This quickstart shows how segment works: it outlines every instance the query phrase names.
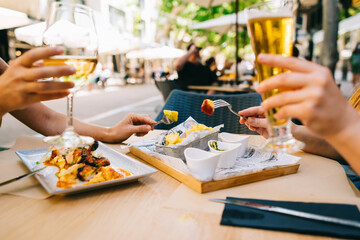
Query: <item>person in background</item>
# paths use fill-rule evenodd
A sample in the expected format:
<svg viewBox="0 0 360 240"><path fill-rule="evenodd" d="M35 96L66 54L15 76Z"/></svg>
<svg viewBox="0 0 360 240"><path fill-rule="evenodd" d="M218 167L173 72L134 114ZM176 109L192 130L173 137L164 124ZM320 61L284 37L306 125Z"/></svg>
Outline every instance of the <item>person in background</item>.
<svg viewBox="0 0 360 240"><path fill-rule="evenodd" d="M214 79L216 79L217 80L212 83L212 85L216 85L217 86L219 85L218 81L216 81L218 80L217 71L217 64L214 57L210 57L210 58L206 60L205 64L209 69L211 73L212 74ZM217 93L213 90L210 90L206 93L210 95Z"/></svg>
<svg viewBox="0 0 360 240"><path fill-rule="evenodd" d="M178 78L177 82L181 89L188 90L188 85L212 85L217 80L210 70L210 69L203 65L201 62L200 52L201 48L197 47L195 44L191 43L187 48L187 53L182 57L176 60L174 63L175 70L178 72Z"/></svg>
<svg viewBox="0 0 360 240"><path fill-rule="evenodd" d="M68 66L42 66L41 60L56 55L62 54L64 50L58 47L46 47L30 50L15 60L11 62L9 66L0 58L0 120L7 112L35 131L44 135L49 136L60 134L65 129L66 121L66 116L55 111L49 108L39 101L43 101L61 98L67 96L70 88L74 87L73 82L41 81L37 80L52 77L57 77L74 74L76 70L72 67ZM103 127L90 124L75 120L74 125L76 132L81 135L90 136L97 140L108 142L122 142L134 134L141 136L146 134L153 129L152 124L156 123L147 115L129 114L113 127Z"/></svg>
<svg viewBox="0 0 360 240"><path fill-rule="evenodd" d="M349 61L350 61L352 74L353 74L352 81L354 87L357 87L359 83L360 77L360 41L356 46Z"/></svg>
<svg viewBox="0 0 360 240"><path fill-rule="evenodd" d="M211 71L215 73L216 74L217 69L217 65L214 57L210 57L210 58L206 60L205 64L210 70Z"/></svg>
<svg viewBox="0 0 360 240"><path fill-rule="evenodd" d="M244 74L247 70L247 67L245 62L241 57L237 57L238 59L238 66L237 64L238 69L238 73L240 77L244 75ZM231 66L230 71L234 73L236 72L236 62Z"/></svg>
<svg viewBox="0 0 360 240"><path fill-rule="evenodd" d="M264 111L278 107L281 109L275 114L275 118L280 119L294 117L301 120L304 126L293 125L292 132L295 138L307 144L304 151L339 160L344 163L343 158L354 169L357 174L360 174L360 149L357 144L360 140L360 127L359 102L351 98L349 104L337 86L330 71L326 68L302 59L291 57L284 57L277 55L270 55L260 54L258 58L259 63L275 67L287 69L292 71L274 76L261 83L257 88L257 92L264 93L276 89L286 90L281 93L273 96L265 100L260 107L256 107L240 111L239 114L249 117L247 121L241 118L240 123L245 124L252 130L256 131L267 138L268 135L267 130L267 122L264 116Z"/></svg>

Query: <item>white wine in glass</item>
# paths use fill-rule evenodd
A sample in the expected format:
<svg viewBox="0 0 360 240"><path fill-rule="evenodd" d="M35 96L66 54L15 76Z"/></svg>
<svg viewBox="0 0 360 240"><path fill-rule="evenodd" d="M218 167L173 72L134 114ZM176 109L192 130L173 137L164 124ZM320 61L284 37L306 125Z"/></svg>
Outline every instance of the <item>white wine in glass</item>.
<svg viewBox="0 0 360 240"><path fill-rule="evenodd" d="M266 1L249 6L245 11L248 21L248 29L252 46L256 59L258 55L262 53L267 54L277 54L287 57L292 56L293 46L294 26L294 22L296 6L295 1L291 0L279 0L275 1ZM264 148L271 151L295 152L303 148L304 144L294 139L291 132L289 119L277 119L273 117L279 109L275 108L267 111L265 114L270 126L268 130L270 136ZM255 60L256 69L258 74L257 78L259 82L265 81L272 76L286 72L288 70L275 67L268 66L260 64ZM280 93L280 89L275 89L262 95L264 100L276 94Z"/></svg>
<svg viewBox="0 0 360 240"><path fill-rule="evenodd" d="M71 148L90 145L95 140L90 137L80 136L74 131L73 122L73 99L75 92L83 86L87 81L89 76L95 69L98 59L98 42L94 24L93 14L91 9L84 5L60 2L54 2L51 6L47 21L47 27L43 35L43 44L49 46L62 46L64 49L64 54L55 56L44 60L44 66L51 66L66 65L73 66L76 70L76 74L55 79L57 81L69 81L74 82L75 86L70 92L67 98L67 123L65 131L61 135L48 137L43 140L51 145L59 147Z"/></svg>

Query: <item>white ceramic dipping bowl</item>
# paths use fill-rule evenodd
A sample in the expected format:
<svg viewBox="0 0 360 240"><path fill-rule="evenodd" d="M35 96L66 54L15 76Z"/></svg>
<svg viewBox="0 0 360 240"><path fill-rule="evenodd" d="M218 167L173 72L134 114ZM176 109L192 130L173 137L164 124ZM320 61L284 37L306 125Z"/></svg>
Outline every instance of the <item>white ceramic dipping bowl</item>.
<svg viewBox="0 0 360 240"><path fill-rule="evenodd" d="M189 169L191 174L196 178L201 181L211 181L213 178L220 156L220 154L213 153L199 149L195 148L187 148L184 152L185 157L187 162L187 165Z"/></svg>
<svg viewBox="0 0 360 240"><path fill-rule="evenodd" d="M243 144L239 143L227 143L219 141L213 140L209 140L208 142L208 146L210 150L210 152L220 154L220 158L217 167L220 168L231 168L235 165L239 150ZM211 146L213 142L216 142L219 150L215 149Z"/></svg>
<svg viewBox="0 0 360 240"><path fill-rule="evenodd" d="M248 140L250 136L244 135L233 134L225 132L223 132L219 134L219 140L223 142L230 143L242 143L241 148L239 148L238 156L243 156L245 153L248 146Z"/></svg>

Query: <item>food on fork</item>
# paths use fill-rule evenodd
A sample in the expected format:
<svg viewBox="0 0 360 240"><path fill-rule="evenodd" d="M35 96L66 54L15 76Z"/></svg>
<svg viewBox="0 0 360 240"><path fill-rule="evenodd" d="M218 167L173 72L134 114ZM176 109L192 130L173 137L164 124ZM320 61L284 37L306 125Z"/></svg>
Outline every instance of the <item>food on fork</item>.
<svg viewBox="0 0 360 240"><path fill-rule="evenodd" d="M206 114L211 115L213 114L215 109L214 107L214 103L213 101L209 99L205 99L203 102L201 107L201 111L205 113Z"/></svg>
<svg viewBox="0 0 360 240"><path fill-rule="evenodd" d="M178 121L178 112L176 111L165 110L163 111L165 116L171 121L176 122Z"/></svg>
<svg viewBox="0 0 360 240"><path fill-rule="evenodd" d="M134 175L132 172L116 167L111 167L109 159L94 153L98 146L98 142L94 142L94 144L88 147L81 147L70 149L52 149L51 154L44 163L45 166L55 166L60 170L55 174L58 178L57 187L64 188L71 188L74 184L79 183L86 185L111 180L122 178Z"/></svg>

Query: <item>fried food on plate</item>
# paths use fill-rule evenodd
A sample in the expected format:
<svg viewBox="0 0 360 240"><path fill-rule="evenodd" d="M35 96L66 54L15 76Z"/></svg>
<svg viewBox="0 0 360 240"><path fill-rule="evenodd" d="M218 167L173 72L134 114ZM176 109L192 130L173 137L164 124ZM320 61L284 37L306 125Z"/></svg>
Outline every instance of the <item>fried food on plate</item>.
<svg viewBox="0 0 360 240"><path fill-rule="evenodd" d="M58 178L57 187L64 188L71 188L75 184L80 183L84 185L121 178L133 175L135 175L129 171L115 167L111 167L109 159L94 153L98 145L96 141L92 146L72 149L55 149L52 150L51 154L44 163L45 166L55 166L60 170L55 174Z"/></svg>

